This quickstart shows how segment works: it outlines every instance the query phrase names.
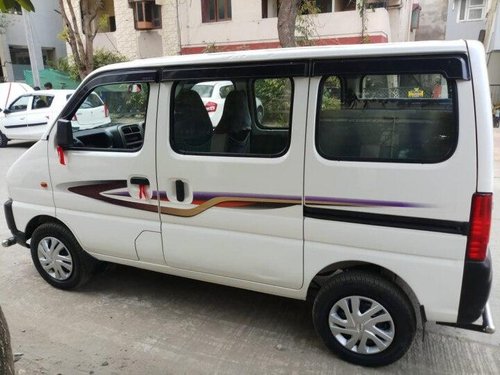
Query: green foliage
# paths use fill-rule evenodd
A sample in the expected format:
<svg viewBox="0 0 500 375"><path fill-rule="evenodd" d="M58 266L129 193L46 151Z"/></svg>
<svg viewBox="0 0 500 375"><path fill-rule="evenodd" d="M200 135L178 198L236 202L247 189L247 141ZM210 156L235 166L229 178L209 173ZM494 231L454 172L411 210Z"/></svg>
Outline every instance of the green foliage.
<svg viewBox="0 0 500 375"><path fill-rule="evenodd" d="M35 11L35 9L31 1L29 0L0 0L0 11L7 11L10 9L14 8L16 4L20 5L22 8L28 11Z"/></svg>
<svg viewBox="0 0 500 375"><path fill-rule="evenodd" d="M315 0L306 0L301 2L298 11L298 15L299 15L296 19L295 30L296 28L296 34L300 35L296 41L299 46L303 46L314 45L314 37L318 36L315 23L314 16L318 14L320 10L317 6Z"/></svg>
<svg viewBox="0 0 500 375"><path fill-rule="evenodd" d="M211 53L220 52L219 47L214 43L216 42L212 42L207 44L203 51L203 53Z"/></svg>
<svg viewBox="0 0 500 375"><path fill-rule="evenodd" d="M321 111L330 110L340 110L341 106L340 94L341 86L340 80L335 76L330 76L324 81L323 86L323 92L321 104Z"/></svg>
<svg viewBox="0 0 500 375"><path fill-rule="evenodd" d="M94 52L94 69L110 64L115 63L127 61L126 57L118 53L108 51L99 49ZM66 57L58 60L56 64L53 67L58 70L65 72L70 75L71 78L79 82L80 78L78 68L74 63L70 57Z"/></svg>
<svg viewBox="0 0 500 375"><path fill-rule="evenodd" d="M94 52L94 69L96 69L103 66L115 63L123 62L128 60L125 56L119 53L117 53L100 49L99 49Z"/></svg>
<svg viewBox="0 0 500 375"><path fill-rule="evenodd" d="M291 105L291 85L289 79L281 79L259 79L255 81L255 94L262 102L265 112L263 125L271 127L288 127Z"/></svg>

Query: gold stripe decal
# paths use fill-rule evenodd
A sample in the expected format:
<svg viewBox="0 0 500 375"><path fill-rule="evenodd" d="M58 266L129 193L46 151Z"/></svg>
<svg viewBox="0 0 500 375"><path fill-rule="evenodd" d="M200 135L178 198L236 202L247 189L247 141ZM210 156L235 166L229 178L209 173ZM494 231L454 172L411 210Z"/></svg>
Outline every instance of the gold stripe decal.
<svg viewBox="0 0 500 375"><path fill-rule="evenodd" d="M275 205L280 206L301 205L303 201L294 199L274 199L243 197L216 197L206 201L198 206L188 209L161 206L161 214L164 214L183 217L192 217L202 213L211 208L222 204L231 202L256 204Z"/></svg>

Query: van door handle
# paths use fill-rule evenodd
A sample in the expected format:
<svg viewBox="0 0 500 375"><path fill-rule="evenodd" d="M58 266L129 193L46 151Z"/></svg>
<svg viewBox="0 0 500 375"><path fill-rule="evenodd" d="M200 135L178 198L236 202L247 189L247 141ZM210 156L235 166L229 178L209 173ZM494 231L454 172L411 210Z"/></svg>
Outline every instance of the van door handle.
<svg viewBox="0 0 500 375"><path fill-rule="evenodd" d="M149 180L147 178L141 177L133 177L130 179L130 183L133 185L144 185L149 186L150 184Z"/></svg>
<svg viewBox="0 0 500 375"><path fill-rule="evenodd" d="M131 185L136 185L139 187L138 198L141 199L148 199L150 198L149 193L149 189L150 183L148 179L144 177L133 177L129 180Z"/></svg>
<svg viewBox="0 0 500 375"><path fill-rule="evenodd" d="M177 180L175 181L176 191L176 197L178 202L183 202L185 199L185 185L183 181L181 180Z"/></svg>

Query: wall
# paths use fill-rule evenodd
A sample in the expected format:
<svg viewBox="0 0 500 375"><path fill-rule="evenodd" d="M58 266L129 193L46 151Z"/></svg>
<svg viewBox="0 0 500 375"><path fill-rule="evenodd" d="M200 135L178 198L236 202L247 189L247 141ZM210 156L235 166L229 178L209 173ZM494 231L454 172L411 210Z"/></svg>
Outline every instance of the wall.
<svg viewBox="0 0 500 375"><path fill-rule="evenodd" d="M61 16L53 11L58 8L58 0L32 0L36 12L30 14L30 18L33 34L33 39L36 49L45 48L54 48L56 59L66 56L65 43L57 37L57 36L63 29ZM10 59L9 46L23 47L27 48L27 43L24 23L22 15L6 14L5 16L9 23L6 32L1 38L2 44L0 55L2 61L2 65L6 64L4 67L4 74L7 80L14 80L12 67L9 65ZM43 67L39 66L40 70Z"/></svg>
<svg viewBox="0 0 500 375"><path fill-rule="evenodd" d="M486 29L486 19L478 21L459 21L460 4L460 0L450 0L447 13L446 36L446 40L463 39L467 39L478 40L479 34L482 29Z"/></svg>
<svg viewBox="0 0 500 375"><path fill-rule="evenodd" d="M232 0L232 19L228 21L202 23L202 18L200 1L187 1L179 2L179 6L181 34L181 43L183 53L199 52L208 46L215 45L225 50L234 48L273 47L278 45L277 18L262 18L260 0L237 1ZM357 10L350 11L316 14L313 18L317 37L321 40L319 44L326 43L331 44L360 43L361 19ZM367 11L367 34L374 36L371 42L382 42L393 41L389 13L386 9L379 8L372 11Z"/></svg>
<svg viewBox="0 0 500 375"><path fill-rule="evenodd" d="M419 0L422 9L420 16L420 20L419 27L416 32L415 40L419 41L426 40L443 40L445 39L448 2L445 0Z"/></svg>
<svg viewBox="0 0 500 375"><path fill-rule="evenodd" d="M116 32L98 33L94 41L95 48L100 48L120 53L131 60L141 58L157 57L167 55L177 54L180 50L178 36L176 0L156 0L156 4L161 6L162 24L162 28L153 30L143 31L135 30L133 11L128 2L124 0L114 0L114 12L116 23ZM78 2L76 0L72 0L74 4Z"/></svg>

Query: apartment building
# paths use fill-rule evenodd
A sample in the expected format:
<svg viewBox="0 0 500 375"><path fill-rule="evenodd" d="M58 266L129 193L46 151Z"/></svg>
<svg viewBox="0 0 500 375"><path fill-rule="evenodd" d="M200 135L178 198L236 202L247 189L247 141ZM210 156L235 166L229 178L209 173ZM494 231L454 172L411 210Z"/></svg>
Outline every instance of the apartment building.
<svg viewBox="0 0 500 375"><path fill-rule="evenodd" d="M17 5L8 12L0 15L2 26L0 37L0 61L2 66L0 80L5 81L24 81L24 70L31 70L31 62L28 47L28 37L32 38L33 52L38 70L42 70L51 61L66 56L65 42L57 37L63 27L61 17L56 11L59 7L58 0L32 0L37 12L23 15L21 7Z"/></svg>
<svg viewBox="0 0 500 375"><path fill-rule="evenodd" d="M420 19L420 27L416 33L415 40L437 40L444 39L449 40L462 39L481 40L485 46L492 99L493 103L500 104L500 6L498 0L419 0L423 9Z"/></svg>
<svg viewBox="0 0 500 375"><path fill-rule="evenodd" d="M277 27L278 0L192 0L188 1L174 0L104 0L99 16L99 23L104 26L97 35L94 43L95 47L119 52L132 59L167 55L197 53L205 51L221 51L279 47ZM417 0L365 0L366 10L362 16L358 6L359 0L314 0L318 13L308 17L302 17L306 32L296 35L308 43L319 44L349 44L365 42L378 43L413 40L418 23L418 13L420 9Z"/></svg>

